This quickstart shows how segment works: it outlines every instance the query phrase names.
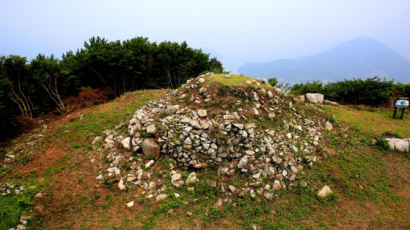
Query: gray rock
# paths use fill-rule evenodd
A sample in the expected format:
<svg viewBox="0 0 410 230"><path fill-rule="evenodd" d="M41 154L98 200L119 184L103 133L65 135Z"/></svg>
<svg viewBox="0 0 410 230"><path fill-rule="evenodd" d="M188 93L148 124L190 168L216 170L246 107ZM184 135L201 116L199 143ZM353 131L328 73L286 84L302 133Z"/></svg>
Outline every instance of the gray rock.
<svg viewBox="0 0 410 230"><path fill-rule="evenodd" d="M273 189L275 190L279 190L283 187L282 186L279 180L275 180L273 185Z"/></svg>
<svg viewBox="0 0 410 230"><path fill-rule="evenodd" d="M241 130L245 127L244 126L243 124L235 123L232 125L240 130Z"/></svg>
<svg viewBox="0 0 410 230"><path fill-rule="evenodd" d="M330 131L333 129L333 126L330 122L326 121L325 126L326 129Z"/></svg>
<svg viewBox="0 0 410 230"><path fill-rule="evenodd" d="M126 187L122 178L121 178L119 182L118 181L117 185L120 191L125 191L126 189Z"/></svg>
<svg viewBox="0 0 410 230"><path fill-rule="evenodd" d="M168 199L168 195L166 194L160 194L156 196L156 201L158 202L166 199L167 197Z"/></svg>
<svg viewBox="0 0 410 230"><path fill-rule="evenodd" d="M258 114L259 116L259 112L257 108L253 108L252 111L253 109L253 114L257 116Z"/></svg>
<svg viewBox="0 0 410 230"><path fill-rule="evenodd" d="M134 201L130 201L132 202L129 202L125 205L128 205L126 206L130 208L134 206Z"/></svg>
<svg viewBox="0 0 410 230"><path fill-rule="evenodd" d="M187 178L185 182L187 185L193 184L197 182L198 180L196 176L196 173L195 172L191 172Z"/></svg>
<svg viewBox="0 0 410 230"><path fill-rule="evenodd" d="M237 192L237 188L235 186L231 185L228 186L229 190L233 193L236 193Z"/></svg>
<svg viewBox="0 0 410 230"><path fill-rule="evenodd" d="M173 114L177 112L179 109L179 105L169 105L171 106L167 106L166 110L165 108L165 113L169 114Z"/></svg>
<svg viewBox="0 0 410 230"><path fill-rule="evenodd" d="M147 132L151 134L155 134L157 131L155 124L150 124L150 125L146 127Z"/></svg>
<svg viewBox="0 0 410 230"><path fill-rule="evenodd" d="M273 156L272 158L273 162L275 162L277 164L281 164L282 160L281 158L277 156Z"/></svg>
<svg viewBox="0 0 410 230"><path fill-rule="evenodd" d="M129 137L124 138L121 142L121 144L125 149L130 150L131 140L131 138Z"/></svg>
<svg viewBox="0 0 410 230"><path fill-rule="evenodd" d="M328 196L330 194L334 192L330 189L330 187L326 185L323 187L322 188L322 189L318 191L317 195L322 198L324 198Z"/></svg>
<svg viewBox="0 0 410 230"><path fill-rule="evenodd" d="M396 151L402 152L406 152L406 153L410 152L410 138L402 138L404 139L396 138L386 138L386 139L388 142L390 149Z"/></svg>
<svg viewBox="0 0 410 230"><path fill-rule="evenodd" d="M203 109L199 109L197 112L200 117L206 117L207 115L207 110Z"/></svg>
<svg viewBox="0 0 410 230"><path fill-rule="evenodd" d="M241 169L245 168L245 167L248 163L249 156L245 156L242 158L241 159L238 164L237 167Z"/></svg>
<svg viewBox="0 0 410 230"><path fill-rule="evenodd" d="M324 100L324 95L319 93L308 93L306 94L306 98L309 102L313 103L322 104Z"/></svg>
<svg viewBox="0 0 410 230"><path fill-rule="evenodd" d="M274 194L270 192L264 192L264 197L268 200L273 200L273 198Z"/></svg>
<svg viewBox="0 0 410 230"><path fill-rule="evenodd" d="M151 160L145 164L145 168L148 168L152 166L155 162L154 160Z"/></svg>
<svg viewBox="0 0 410 230"><path fill-rule="evenodd" d="M102 137L101 136L97 136L97 138L96 136L92 142L92 145L95 145L102 140Z"/></svg>
<svg viewBox="0 0 410 230"><path fill-rule="evenodd" d="M192 145L192 140L188 137L184 140L184 144L188 145Z"/></svg>

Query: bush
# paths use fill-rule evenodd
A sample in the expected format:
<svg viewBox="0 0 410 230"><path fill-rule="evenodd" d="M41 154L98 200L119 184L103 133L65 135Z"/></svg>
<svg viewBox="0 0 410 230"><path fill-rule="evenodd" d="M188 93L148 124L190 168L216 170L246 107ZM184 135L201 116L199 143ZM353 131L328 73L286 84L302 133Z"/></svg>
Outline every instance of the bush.
<svg viewBox="0 0 410 230"><path fill-rule="evenodd" d="M65 99L64 100L65 105L66 103L67 111L71 112L81 108L89 107L98 104L106 102L107 100L113 96L113 94L112 90L108 88L98 89L86 88L82 88L82 91L81 91L76 98L72 96Z"/></svg>
<svg viewBox="0 0 410 230"><path fill-rule="evenodd" d="M378 148L381 150L389 150L390 148L388 143L387 140L383 139L385 138L377 137L376 142L376 144L375 144L377 147Z"/></svg>
<svg viewBox="0 0 410 230"><path fill-rule="evenodd" d="M318 81L312 81L314 82L310 82L298 84L294 84L291 89L291 93L297 94L316 93L323 93L323 83Z"/></svg>
<svg viewBox="0 0 410 230"><path fill-rule="evenodd" d="M9 229L18 225L20 216L30 209L33 203L32 200L34 196L34 190L30 189L26 189L26 190L19 194L12 193L4 196L0 196L0 229Z"/></svg>
<svg viewBox="0 0 410 230"><path fill-rule="evenodd" d="M276 86L278 82L276 78L270 78L269 80L268 78L268 83L273 87L275 87Z"/></svg>
<svg viewBox="0 0 410 230"><path fill-rule="evenodd" d="M343 104L360 104L374 106L380 106L389 103L391 97L393 93L394 86L393 81L382 80L378 77L375 77L364 80L360 79L346 80L325 85L323 92L326 98L337 101Z"/></svg>
<svg viewBox="0 0 410 230"><path fill-rule="evenodd" d="M378 77L371 78L368 78L364 80L360 79L347 80L331 83L325 85L321 82L317 81L298 84L293 85L290 92L295 94L318 93L323 93L326 99L337 101L343 104L359 104L373 106L379 106L388 104L395 89L399 90L401 95L407 95L409 88L410 88L409 84L395 84L391 81L382 80Z"/></svg>

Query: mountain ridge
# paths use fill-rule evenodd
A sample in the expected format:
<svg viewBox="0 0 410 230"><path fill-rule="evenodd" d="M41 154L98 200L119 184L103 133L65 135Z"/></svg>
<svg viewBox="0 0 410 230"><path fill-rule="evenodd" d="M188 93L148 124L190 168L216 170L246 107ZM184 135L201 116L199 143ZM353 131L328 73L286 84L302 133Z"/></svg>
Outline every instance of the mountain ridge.
<svg viewBox="0 0 410 230"><path fill-rule="evenodd" d="M249 62L239 67L239 73L247 75L252 75L256 77L276 77L285 81L292 82L301 82L315 80L324 80L335 81L342 80L346 78L352 78L376 76L386 77L401 82L408 82L410 78L410 61L389 47L378 41L370 37L359 37L345 42L344 42L330 49L313 55L303 56L293 59L280 59L263 63Z"/></svg>

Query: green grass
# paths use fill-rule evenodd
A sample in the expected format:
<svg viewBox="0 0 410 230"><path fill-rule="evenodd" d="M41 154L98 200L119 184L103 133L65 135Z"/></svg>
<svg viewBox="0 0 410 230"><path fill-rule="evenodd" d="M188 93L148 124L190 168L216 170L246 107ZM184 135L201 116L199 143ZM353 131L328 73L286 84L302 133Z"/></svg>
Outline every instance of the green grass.
<svg viewBox="0 0 410 230"><path fill-rule="evenodd" d="M404 116L403 120L397 119L392 119L393 110L384 108L372 108L360 106L353 108L346 106L334 106L326 105L325 108L328 113L334 114L337 120L346 122L355 127L363 132L373 135L381 136L385 132L389 132L397 134L403 137L410 137L410 116L407 112Z"/></svg>
<svg viewBox="0 0 410 230"><path fill-rule="evenodd" d="M7 229L15 227L19 224L19 218L30 210L33 203L33 199L36 192L34 188L29 188L25 184L25 190L19 194L15 194L14 190L12 190L12 193L4 196L0 194L0 229Z"/></svg>
<svg viewBox="0 0 410 230"><path fill-rule="evenodd" d="M210 181L221 178L215 168L198 172L199 182L194 185L194 192L188 191L186 186L175 188L170 185L170 170L157 171L153 177L164 177L168 188L164 191L170 197L159 203L143 197L134 197L133 191L123 193L110 191L105 197L98 192L88 196L83 196L67 205L71 210L61 214L70 222L71 217L81 215L81 228L86 229L98 227L108 229L162 229L176 226L187 230L195 226L202 228L251 229L255 225L268 229L322 229L343 228L342 223L347 219L364 221L377 218L380 226L389 226L389 219L398 220L408 219L410 213L404 208L409 202L397 192L396 181L409 172L408 158L383 149L383 143L378 147L372 144L371 138L386 131L390 131L402 136L409 136L409 118L402 121L389 119L388 111L382 109L373 111L352 109L344 106L325 106L329 119L334 123L335 131L326 135L333 155L323 150L318 150L322 161L304 169L305 174L298 177L308 183L308 188L303 188L297 185L275 192L275 198L271 201L266 200L261 196L255 201L247 196L243 197L239 196L228 197L221 192L219 183L216 189L210 185ZM78 170L78 164L73 162L74 154L86 154L94 149L89 144L92 139L107 129L111 129L122 122L127 122L135 111L147 102L161 97L166 91L138 91L125 96L133 99L123 102L124 96L112 102L98 106L93 110L88 112L80 119L62 124L56 131L47 137L50 145L58 140L69 143L67 147L72 151L69 156L46 170L44 175L48 181L56 174ZM7 227L15 227L16 218L30 210L34 193L27 191L27 194L0 197L0 223ZM213 77L206 77L211 82L218 82L229 87L245 85L248 77L236 75L230 78L224 78L224 73ZM263 117L249 120L265 128L280 129L280 122ZM316 192L325 184L330 186L335 193L324 199L317 197ZM245 186L245 182L249 180L245 175L236 174L231 179L231 184L239 188ZM123 211L124 206L130 199L135 200L137 204L130 217L126 215L130 210ZM385 156L401 158L394 166L395 174L390 171ZM215 204L219 198L231 198L233 203L225 203L222 209L216 209ZM73 178L79 186L85 186L88 174L82 174ZM165 168L173 161L162 156L155 164ZM342 132L337 130L341 122L346 122L356 127ZM363 204L376 206L380 214L367 212ZM184 180L188 176L189 172L181 171ZM181 198L174 198L173 191L181 194ZM353 202L351 206L342 206L345 201ZM58 226L70 228L66 223L59 223ZM170 209L174 210L174 215L167 215ZM185 215L188 211L193 212L192 216ZM313 112L305 109L304 114ZM221 134L218 139L227 138ZM264 177L264 182L272 180ZM332 114L336 115L334 119L330 119ZM336 214L331 212L337 210Z"/></svg>
<svg viewBox="0 0 410 230"><path fill-rule="evenodd" d="M262 84L261 82L259 86L258 87L257 83L254 78L248 77L243 75L235 74L230 74L231 78L225 78L225 74L215 74L215 76L208 76L204 78L211 83L216 82L216 83L220 83L221 85L234 86L249 86L266 88L267 89L273 89L273 87L268 84ZM252 83L247 85L246 81L251 81Z"/></svg>
<svg viewBox="0 0 410 230"><path fill-rule="evenodd" d="M113 102L102 105L103 109L96 109L96 111L91 111L84 114L83 119L72 122L67 122L58 129L57 133L61 136L65 136L64 140L71 141L79 141L85 138L89 139L102 134L103 130L112 129L117 125L123 122L126 124L132 116L135 111L150 101L155 100L163 96L168 90L143 90L126 94L115 101L120 101L124 98L131 97L136 99L126 103ZM74 149L79 147L78 142L71 145ZM127 129L127 125L124 125L123 129ZM91 147L87 145L88 151Z"/></svg>

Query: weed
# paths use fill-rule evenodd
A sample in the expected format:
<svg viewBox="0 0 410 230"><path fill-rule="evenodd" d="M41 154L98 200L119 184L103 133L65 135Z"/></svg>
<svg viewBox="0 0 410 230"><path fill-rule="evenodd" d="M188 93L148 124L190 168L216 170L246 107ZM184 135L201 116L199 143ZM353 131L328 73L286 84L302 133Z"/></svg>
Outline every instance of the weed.
<svg viewBox="0 0 410 230"><path fill-rule="evenodd" d="M83 177L82 176L78 176L78 184L81 184L83 181Z"/></svg>
<svg viewBox="0 0 410 230"><path fill-rule="evenodd" d="M0 196L0 229L9 229L14 227L18 225L20 216L22 215L30 209L33 203L32 203L35 193L35 189L27 189L18 194L12 193L8 195Z"/></svg>
<svg viewBox="0 0 410 230"><path fill-rule="evenodd" d="M379 137L377 137L376 140L376 144L375 144L377 148L383 151L387 151L390 150L390 145L389 147L388 141L383 138Z"/></svg>

